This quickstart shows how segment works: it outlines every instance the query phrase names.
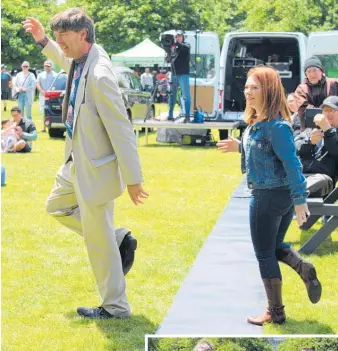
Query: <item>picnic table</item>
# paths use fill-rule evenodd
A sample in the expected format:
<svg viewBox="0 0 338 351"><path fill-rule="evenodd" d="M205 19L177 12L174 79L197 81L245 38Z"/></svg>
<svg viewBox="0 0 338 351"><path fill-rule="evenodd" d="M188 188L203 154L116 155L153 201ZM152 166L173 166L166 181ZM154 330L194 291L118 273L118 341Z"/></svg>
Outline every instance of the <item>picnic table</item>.
<svg viewBox="0 0 338 351"><path fill-rule="evenodd" d="M330 216L328 220L324 223L320 229L312 235L308 241L301 247L300 252L302 253L309 254L313 252L325 239L331 235L334 230L338 228L338 203L336 203L338 200L338 188L335 188L324 200L321 198L308 199L308 204L311 215L309 217L307 221L301 228L304 230L311 228L322 216Z"/></svg>

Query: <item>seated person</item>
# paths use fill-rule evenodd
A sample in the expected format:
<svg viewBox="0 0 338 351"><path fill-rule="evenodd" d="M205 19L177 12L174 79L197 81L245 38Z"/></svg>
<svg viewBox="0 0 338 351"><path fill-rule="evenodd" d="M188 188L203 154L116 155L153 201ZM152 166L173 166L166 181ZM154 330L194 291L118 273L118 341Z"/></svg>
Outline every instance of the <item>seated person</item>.
<svg viewBox="0 0 338 351"><path fill-rule="evenodd" d="M306 108L317 107L317 108L321 106L325 98L329 96L338 96L338 79L334 78L327 78L324 72L323 66L319 58L315 56L312 56L305 61L304 65L305 79L297 88L295 92L296 102L302 131L305 127L305 123L304 116Z"/></svg>
<svg viewBox="0 0 338 351"><path fill-rule="evenodd" d="M295 98L296 100L295 95L294 93L290 93L289 95L288 93L287 100L288 106L291 113L291 122L294 132L294 136L298 135L300 130L300 122L298 114Z"/></svg>
<svg viewBox="0 0 338 351"><path fill-rule="evenodd" d="M22 116L21 111L19 107L13 107L11 110L11 114L15 123L17 127L15 128L17 135L18 141L14 148L14 151L24 153L31 152L32 146L32 141L37 140L37 135L36 128L32 120L27 119Z"/></svg>
<svg viewBox="0 0 338 351"><path fill-rule="evenodd" d="M295 143L297 151L303 166L303 172L307 179L307 188L310 193L310 197L323 197L329 194L333 189L338 177L338 96L330 96L324 100L322 106L323 110L323 114L317 114L314 118L314 123L321 129L306 129L295 138Z"/></svg>
<svg viewBox="0 0 338 351"><path fill-rule="evenodd" d="M17 133L16 129L17 127L15 123L7 119L1 121L2 130L1 131L1 151L4 152L9 152L14 151L14 147L17 143L18 142Z"/></svg>

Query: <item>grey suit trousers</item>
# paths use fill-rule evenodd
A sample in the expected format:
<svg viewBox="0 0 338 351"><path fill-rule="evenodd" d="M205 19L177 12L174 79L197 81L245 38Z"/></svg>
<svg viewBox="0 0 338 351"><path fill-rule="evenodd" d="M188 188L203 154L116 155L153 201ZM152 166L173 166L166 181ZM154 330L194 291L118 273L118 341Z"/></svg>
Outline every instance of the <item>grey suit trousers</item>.
<svg viewBox="0 0 338 351"><path fill-rule="evenodd" d="M86 245L89 258L102 300L101 306L105 308L108 312L115 316L125 317L130 315L130 307L128 303L125 291L126 286L123 272L119 247L127 231L123 229L114 231L113 216L114 202L112 201L98 206L91 206L84 201L78 186L74 162L70 161L61 166L56 176L55 184L46 202L46 207L47 213L51 215L61 223L70 229L82 235Z"/></svg>

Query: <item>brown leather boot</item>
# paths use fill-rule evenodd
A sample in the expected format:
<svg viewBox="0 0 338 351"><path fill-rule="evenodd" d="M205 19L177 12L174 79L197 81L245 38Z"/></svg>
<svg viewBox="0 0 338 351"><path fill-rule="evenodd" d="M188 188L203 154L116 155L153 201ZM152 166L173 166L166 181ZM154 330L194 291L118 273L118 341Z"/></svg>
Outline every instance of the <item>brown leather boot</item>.
<svg viewBox="0 0 338 351"><path fill-rule="evenodd" d="M277 249L276 254L277 258L282 262L288 265L296 271L302 279L305 284L310 301L315 304L320 300L322 291L321 283L319 281L317 277L316 271L312 263L306 261L301 257L297 251L292 248L285 248L281 249Z"/></svg>
<svg viewBox="0 0 338 351"><path fill-rule="evenodd" d="M250 317L247 319L248 323L261 326L265 323L273 323L282 324L285 322L286 318L284 310L284 306L282 303L282 283L281 279L277 278L269 278L267 279L263 279L263 281L268 301L268 307L266 311L260 315L256 317Z"/></svg>

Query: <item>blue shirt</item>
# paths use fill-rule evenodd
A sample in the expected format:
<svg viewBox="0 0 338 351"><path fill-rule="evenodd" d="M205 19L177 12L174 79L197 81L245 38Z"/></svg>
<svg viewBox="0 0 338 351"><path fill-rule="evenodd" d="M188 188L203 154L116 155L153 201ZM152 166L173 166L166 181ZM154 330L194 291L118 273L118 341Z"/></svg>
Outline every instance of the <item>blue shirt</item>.
<svg viewBox="0 0 338 351"><path fill-rule="evenodd" d="M46 91L50 89L53 82L57 74L53 71L52 71L48 73L46 71L39 73L39 74L37 78L37 83L39 83L41 87L44 91ZM41 93L40 94L41 96Z"/></svg>
<svg viewBox="0 0 338 351"><path fill-rule="evenodd" d="M89 51L88 53L84 55L79 59L74 59L75 63L74 74L71 89L70 95L67 115L67 119L65 123L67 133L70 138L72 138L73 134L74 111L77 92L82 73L87 59L88 57Z"/></svg>

